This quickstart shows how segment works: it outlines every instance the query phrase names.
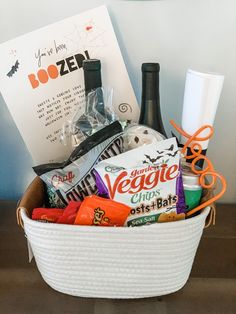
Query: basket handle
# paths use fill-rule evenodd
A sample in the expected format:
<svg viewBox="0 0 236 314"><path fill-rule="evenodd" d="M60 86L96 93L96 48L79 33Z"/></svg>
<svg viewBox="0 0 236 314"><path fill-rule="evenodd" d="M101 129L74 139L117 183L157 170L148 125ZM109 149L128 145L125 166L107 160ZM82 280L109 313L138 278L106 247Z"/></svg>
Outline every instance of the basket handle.
<svg viewBox="0 0 236 314"><path fill-rule="evenodd" d="M21 199L18 203L16 211L16 217L18 225L22 227L23 229L23 222L21 216L21 209L24 209L28 217L31 217L31 214L34 208L41 207L43 206L44 202L44 196L45 194L43 181L38 177L36 177L28 187L26 191Z"/></svg>
<svg viewBox="0 0 236 314"><path fill-rule="evenodd" d="M17 224L24 229L24 225L21 214L21 210L23 209L27 214L28 217L28 213L26 208L22 207L17 207L16 212L16 214Z"/></svg>
<svg viewBox="0 0 236 314"><path fill-rule="evenodd" d="M210 207L210 211L207 217L206 218L205 225L204 229L205 229L211 226L212 224L214 227L216 220L216 208L215 203L214 203L210 205L211 209Z"/></svg>

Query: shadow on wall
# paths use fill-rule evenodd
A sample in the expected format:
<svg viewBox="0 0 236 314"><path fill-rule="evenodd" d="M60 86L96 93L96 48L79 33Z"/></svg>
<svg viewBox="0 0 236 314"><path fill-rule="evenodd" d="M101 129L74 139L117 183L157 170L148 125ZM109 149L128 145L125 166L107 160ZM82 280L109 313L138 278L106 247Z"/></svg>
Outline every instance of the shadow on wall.
<svg viewBox="0 0 236 314"><path fill-rule="evenodd" d="M0 146L1 150L0 155L0 199L11 199L15 200L20 198L23 192L34 176L35 176L32 169L32 160L30 156L18 130L11 116L0 93L0 114L1 118L0 129Z"/></svg>

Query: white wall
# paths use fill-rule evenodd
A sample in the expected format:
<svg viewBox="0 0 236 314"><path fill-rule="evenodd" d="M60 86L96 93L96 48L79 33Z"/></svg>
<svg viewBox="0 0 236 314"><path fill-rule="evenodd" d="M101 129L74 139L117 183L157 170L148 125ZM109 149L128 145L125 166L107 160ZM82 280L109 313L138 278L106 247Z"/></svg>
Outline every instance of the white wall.
<svg viewBox="0 0 236 314"><path fill-rule="evenodd" d="M110 1L88 0L84 1L72 0L42 0L38 2L27 0L16 1L10 0L1 0L0 9L0 42L2 42L51 23L107 2L108 7L118 39L136 95L140 100L140 89L141 83L140 66L143 61L155 61L161 63L161 95L162 111L166 128L170 130L168 120L173 117L179 124L181 116L185 76L187 68L224 73L226 78L215 123L215 135L210 144L208 155L213 161L216 169L227 177L228 184L228 190L221 201L230 202L236 202L236 77L236 2L232 0L173 0L151 1ZM8 149L1 149L0 159L1 167L16 174L21 170L15 189L11 186L13 182L5 180L6 188L1 190L8 197L20 194L33 175L30 169L31 165L31 160L21 140L2 99L0 99L0 113L4 120L0 126L1 133L0 144L9 145ZM0 174L5 176L6 172L2 169ZM9 194L10 189L14 189L13 194ZM13 158L12 153L16 153Z"/></svg>

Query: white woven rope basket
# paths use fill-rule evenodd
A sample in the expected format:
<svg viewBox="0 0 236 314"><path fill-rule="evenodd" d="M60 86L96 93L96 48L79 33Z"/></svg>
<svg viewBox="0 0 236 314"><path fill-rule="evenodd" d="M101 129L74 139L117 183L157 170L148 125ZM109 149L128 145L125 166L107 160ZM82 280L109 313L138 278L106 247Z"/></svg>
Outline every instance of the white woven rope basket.
<svg viewBox="0 0 236 314"><path fill-rule="evenodd" d="M127 228L80 226L54 224L37 222L29 219L24 209L20 209L26 235L31 246L39 270L46 283L56 290L74 296L108 298L139 298L165 295L176 291L183 287L188 279L207 216L210 211L209 207L204 209L200 215L186 220L180 221L155 224L141 227Z"/></svg>

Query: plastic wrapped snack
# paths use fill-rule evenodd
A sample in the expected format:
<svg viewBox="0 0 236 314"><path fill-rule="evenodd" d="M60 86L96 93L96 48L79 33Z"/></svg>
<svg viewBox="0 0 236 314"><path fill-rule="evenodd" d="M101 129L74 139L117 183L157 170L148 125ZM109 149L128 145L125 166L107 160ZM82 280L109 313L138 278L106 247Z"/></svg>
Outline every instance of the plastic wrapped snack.
<svg viewBox="0 0 236 314"><path fill-rule="evenodd" d="M50 223L56 223L63 213L63 210L59 208L35 208L32 213L32 220L33 220Z"/></svg>
<svg viewBox="0 0 236 314"><path fill-rule="evenodd" d="M59 163L46 164L34 167L33 168L37 175L39 175L46 184L50 207L66 207L69 201L82 201L86 196L98 193L95 181L94 166L100 161L119 154L123 152L123 145L122 128L119 122L117 121L102 129L89 137L79 145L65 162Z"/></svg>
<svg viewBox="0 0 236 314"><path fill-rule="evenodd" d="M32 219L35 220L43 222L53 223L68 224L74 224L77 212L81 204L81 202L79 202L71 201L65 209L57 208L35 208L32 213Z"/></svg>
<svg viewBox="0 0 236 314"><path fill-rule="evenodd" d="M120 203L113 200L107 199L93 195L85 198L82 203L80 208L77 214L74 224L83 225L106 226L123 226L130 212L131 208L128 206Z"/></svg>
<svg viewBox="0 0 236 314"><path fill-rule="evenodd" d="M124 131L124 151L126 151L145 145L154 143L157 141L161 141L165 139L165 138L162 134L151 128L146 126L140 125L132 125L127 127Z"/></svg>
<svg viewBox="0 0 236 314"><path fill-rule="evenodd" d="M137 226L151 223L183 219L185 218L185 205L182 180L179 165L180 159L176 139L172 138L142 146L101 162L95 167L96 175L96 182L100 194L107 197L127 205L131 207L131 212L127 220L127 226Z"/></svg>
<svg viewBox="0 0 236 314"><path fill-rule="evenodd" d="M63 124L60 138L62 143L65 145L70 146L72 150L88 137L98 131L107 126L118 119L113 106L113 88L106 88L100 87L95 89L88 93L84 100L85 111L81 116L81 113L76 112L74 116Z"/></svg>

